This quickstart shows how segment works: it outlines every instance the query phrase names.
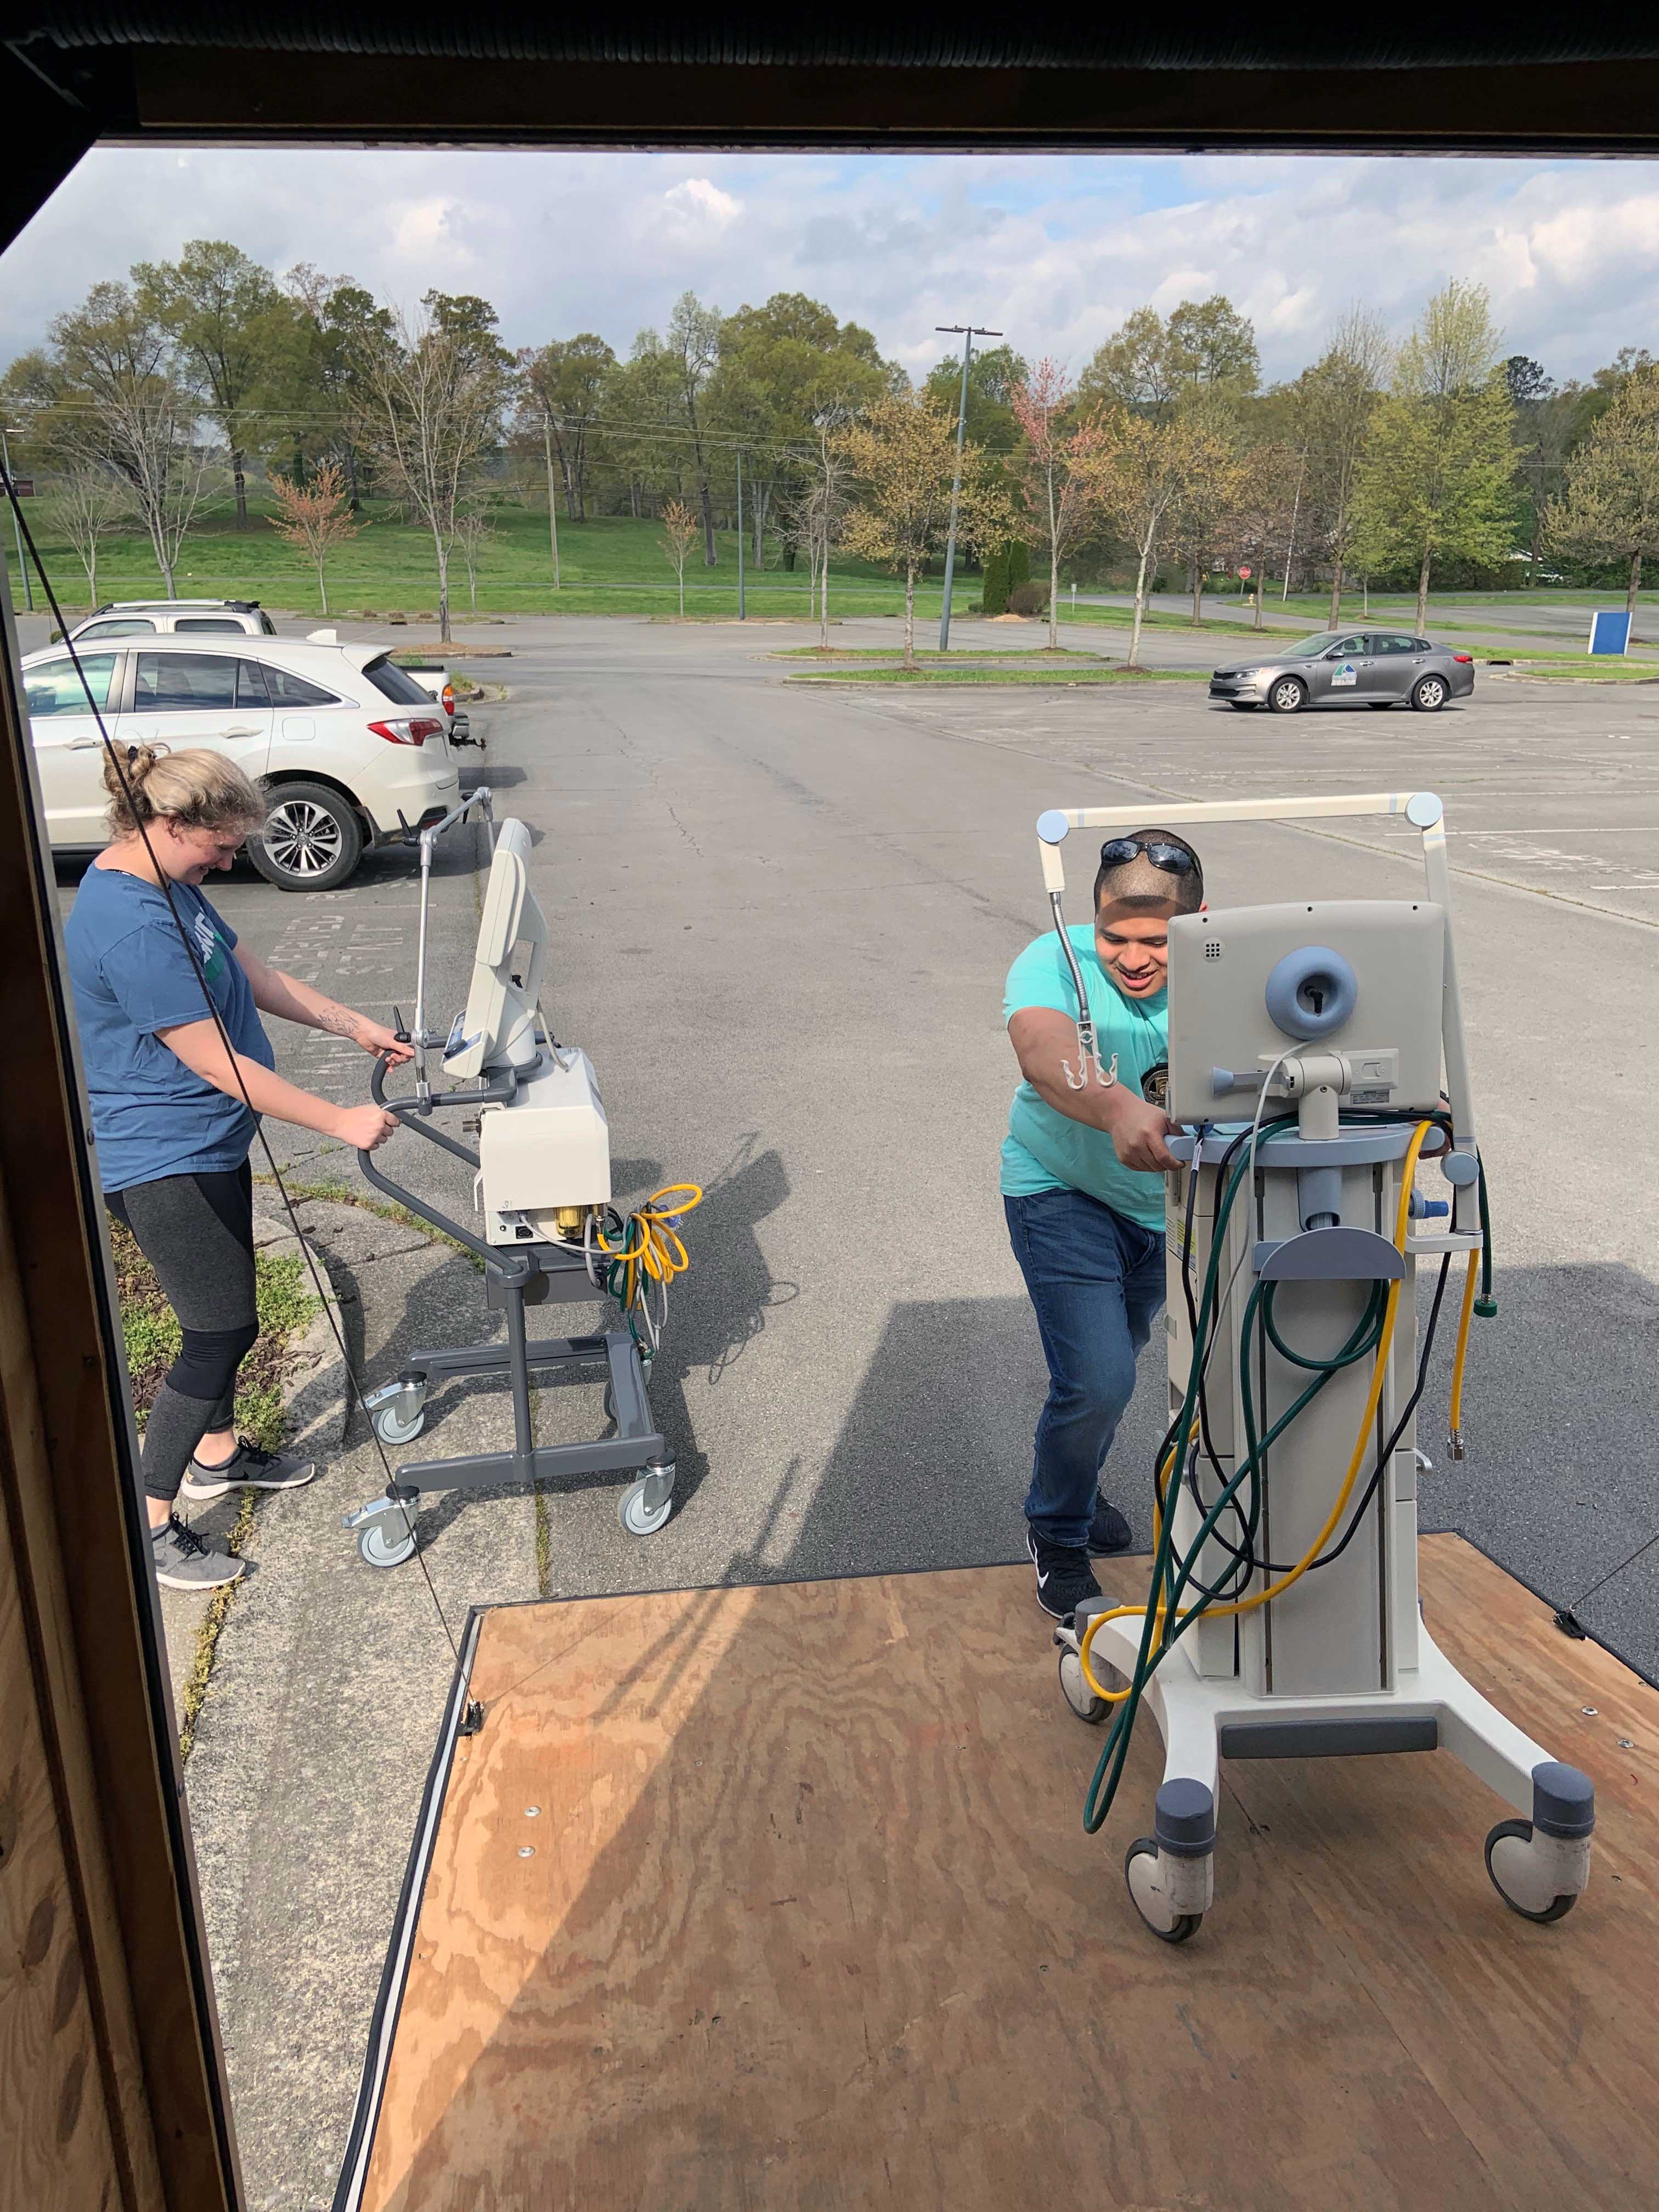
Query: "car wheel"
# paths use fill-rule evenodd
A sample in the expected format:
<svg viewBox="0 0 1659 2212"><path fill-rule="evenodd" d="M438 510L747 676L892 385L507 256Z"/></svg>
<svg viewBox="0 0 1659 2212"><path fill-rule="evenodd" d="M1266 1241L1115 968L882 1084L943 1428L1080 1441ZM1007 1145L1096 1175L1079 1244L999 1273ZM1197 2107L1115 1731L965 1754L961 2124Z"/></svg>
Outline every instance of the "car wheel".
<svg viewBox="0 0 1659 2212"><path fill-rule="evenodd" d="M1307 688L1300 679L1294 677L1285 677L1274 681L1269 689L1267 702L1271 710L1276 713L1289 714L1299 711L1306 703L1308 696Z"/></svg>
<svg viewBox="0 0 1659 2212"><path fill-rule="evenodd" d="M1421 678L1413 688L1411 696L1411 704L1417 711L1431 713L1438 711L1444 703L1448 696L1448 686L1443 678L1431 674Z"/></svg>
<svg viewBox="0 0 1659 2212"><path fill-rule="evenodd" d="M362 823L349 801L332 787L318 782L281 783L270 794L271 810L262 834L247 841L247 855L258 872L276 888L289 891L330 890L349 879L357 866L364 842Z"/></svg>

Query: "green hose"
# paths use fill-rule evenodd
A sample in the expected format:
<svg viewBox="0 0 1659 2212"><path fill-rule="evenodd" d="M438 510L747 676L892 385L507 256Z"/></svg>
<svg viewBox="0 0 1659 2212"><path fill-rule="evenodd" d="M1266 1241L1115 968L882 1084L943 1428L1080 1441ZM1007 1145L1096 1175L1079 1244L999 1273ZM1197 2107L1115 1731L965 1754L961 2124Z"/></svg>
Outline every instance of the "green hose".
<svg viewBox="0 0 1659 2212"><path fill-rule="evenodd" d="M1273 1310L1276 1284L1259 1280L1253 1289L1240 1327L1240 1370L1245 1452L1208 1510L1176 1569L1174 1553L1174 1502L1181 1486L1181 1468L1214 1327L1218 1321L1215 1293L1225 1228L1238 1186L1253 1164L1254 1148L1233 1171L1216 1214L1186 1390L1173 1430L1166 1510L1163 1509L1149 1590L1164 1592L1163 1635L1157 1641L1158 1601L1150 1595L1127 1694L1119 1705L1085 1800L1084 1826L1092 1835L1104 1824L1119 1787L1141 1697L1161 1661L1192 1622L1218 1600L1216 1592L1200 1582L1199 1596L1182 1615L1180 1602L1194 1579L1201 1551L1246 1480L1251 1480L1245 1542L1253 1547L1260 1516L1262 1485L1253 1480L1265 1455L1336 1373L1374 1352L1381 1336L1388 1299L1384 1285L1374 1283L1365 1308L1344 1345L1329 1358L1310 1357L1289 1346L1278 1329ZM1281 1357L1312 1375L1312 1380L1262 1436L1258 1436L1250 1372L1252 1339L1258 1322ZM1261 1132L1261 1141L1272 1136L1272 1127Z"/></svg>

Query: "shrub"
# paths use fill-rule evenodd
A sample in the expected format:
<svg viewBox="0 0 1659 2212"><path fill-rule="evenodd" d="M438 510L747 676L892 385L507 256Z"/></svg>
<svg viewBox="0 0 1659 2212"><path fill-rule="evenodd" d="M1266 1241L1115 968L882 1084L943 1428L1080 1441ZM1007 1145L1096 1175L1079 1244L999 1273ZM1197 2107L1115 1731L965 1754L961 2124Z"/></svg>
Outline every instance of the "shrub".
<svg viewBox="0 0 1659 2212"><path fill-rule="evenodd" d="M1030 576L1030 550L1024 539L1012 540L1006 550L1008 588L1011 597L1015 589L1029 581Z"/></svg>
<svg viewBox="0 0 1659 2212"><path fill-rule="evenodd" d="M1008 562L1009 548L1003 546L995 549L988 557L984 566L981 599L981 611L988 617L999 615L1006 611L1007 596L1009 586Z"/></svg>
<svg viewBox="0 0 1659 2212"><path fill-rule="evenodd" d="M1048 596L1047 585L1028 580L1013 586L1008 595L1008 611L1024 617L1042 616L1047 614Z"/></svg>

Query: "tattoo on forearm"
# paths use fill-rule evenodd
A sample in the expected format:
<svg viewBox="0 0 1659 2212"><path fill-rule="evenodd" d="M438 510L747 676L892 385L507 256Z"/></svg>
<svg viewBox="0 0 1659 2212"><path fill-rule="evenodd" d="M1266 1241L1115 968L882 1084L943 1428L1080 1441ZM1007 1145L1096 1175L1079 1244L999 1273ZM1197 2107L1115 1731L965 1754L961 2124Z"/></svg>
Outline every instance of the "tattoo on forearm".
<svg viewBox="0 0 1659 2212"><path fill-rule="evenodd" d="M337 1006L331 1006L318 1014L317 1018L321 1028L334 1034L356 1039L361 1025L361 1017L350 1010Z"/></svg>

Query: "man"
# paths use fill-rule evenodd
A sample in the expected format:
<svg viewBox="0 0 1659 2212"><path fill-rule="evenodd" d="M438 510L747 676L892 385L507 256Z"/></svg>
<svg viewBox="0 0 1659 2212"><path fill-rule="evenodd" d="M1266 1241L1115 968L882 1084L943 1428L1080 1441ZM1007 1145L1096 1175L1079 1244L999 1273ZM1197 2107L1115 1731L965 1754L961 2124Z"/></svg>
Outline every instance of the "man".
<svg viewBox="0 0 1659 2212"><path fill-rule="evenodd" d="M1013 962L1006 987L1004 1016L1022 1072L1002 1152L1000 1183L1012 1246L1035 1308L1051 1384L1036 1431L1033 1471L1024 1509L1041 1606L1062 1620L1100 1589L1089 1560L1127 1548L1132 1534L1123 1515L1099 1492L1099 1474L1134 1384L1136 1361L1164 1298L1164 1172L1177 1166L1165 1143L1169 1118L1142 1087L1167 1069L1167 928L1170 917L1203 907L1203 872L1194 848L1172 833L1149 828L1105 842L1094 888L1095 921L1068 929L1097 1034L1101 1068L1117 1080L1105 1083L1091 1066L1083 1088L1072 1088L1065 1067L1078 1074L1077 989L1055 932L1036 939Z"/></svg>

